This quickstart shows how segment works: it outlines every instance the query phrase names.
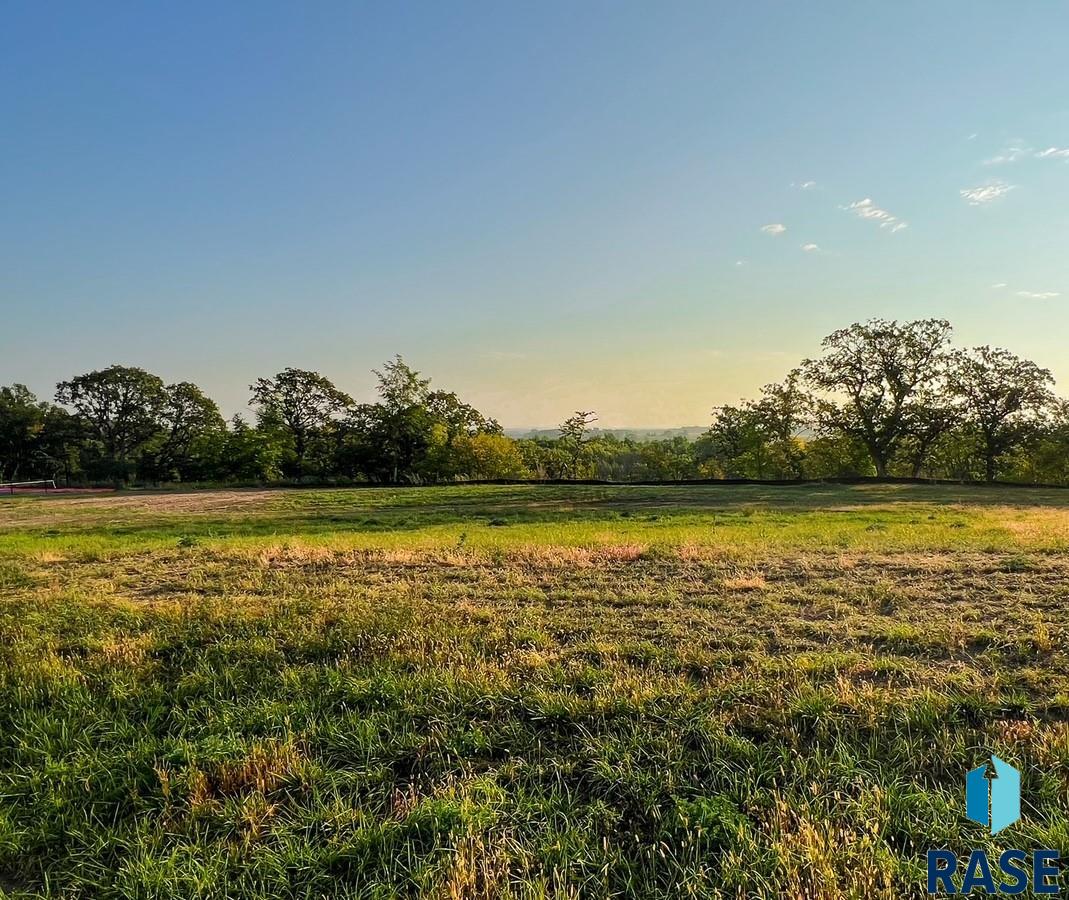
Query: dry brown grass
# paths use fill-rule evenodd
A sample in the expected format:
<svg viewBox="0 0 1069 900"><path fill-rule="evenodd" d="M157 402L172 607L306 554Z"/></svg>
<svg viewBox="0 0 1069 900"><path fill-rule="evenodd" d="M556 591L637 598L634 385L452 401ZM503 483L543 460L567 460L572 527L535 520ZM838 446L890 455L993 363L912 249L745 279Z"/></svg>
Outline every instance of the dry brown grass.
<svg viewBox="0 0 1069 900"><path fill-rule="evenodd" d="M489 835L469 834L460 839L448 855L438 882L430 891L430 896L442 900L492 900L515 896L510 886L510 859L515 858L517 847L504 834L496 833Z"/></svg>
<svg viewBox="0 0 1069 900"><path fill-rule="evenodd" d="M723 578L722 582L724 588L730 591L760 591L764 590L768 587L768 583L764 575L760 572L755 572L741 573Z"/></svg>

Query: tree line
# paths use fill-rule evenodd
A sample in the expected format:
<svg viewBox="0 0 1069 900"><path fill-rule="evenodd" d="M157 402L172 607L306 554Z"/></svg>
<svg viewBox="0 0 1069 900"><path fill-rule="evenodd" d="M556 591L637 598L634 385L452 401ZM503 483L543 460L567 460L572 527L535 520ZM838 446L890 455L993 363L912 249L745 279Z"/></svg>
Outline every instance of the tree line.
<svg viewBox="0 0 1069 900"><path fill-rule="evenodd" d="M255 421L223 418L217 405L191 382L169 384L143 369L116 365L58 383L54 402L40 401L22 384L0 387L0 482L49 478L69 484L321 481L424 483L464 480L533 479L683 480L702 478L796 479L877 475L976 480L1069 483L1069 404L1056 396L1050 371L999 347L952 348L950 323L936 318L901 323L876 319L839 330L824 338L819 356L804 360L779 383L764 386L757 399L714 408L711 428L696 441L682 437L641 441L597 431L594 411L578 411L563 422L556 437L512 439L499 424L450 391L432 389L431 382L397 356L375 371L378 399L360 404L318 372L289 368L249 386Z"/></svg>
<svg viewBox="0 0 1069 900"><path fill-rule="evenodd" d="M1005 349L983 346L965 349L951 347L951 324L939 318L902 323L875 319L833 332L822 341L822 355L804 361L781 382L763 387L759 399L714 409L714 426L698 441L707 445L702 455L714 460L722 475L761 478L789 478L864 475L1062 483L1069 481L1069 404L1055 395L1052 372Z"/></svg>

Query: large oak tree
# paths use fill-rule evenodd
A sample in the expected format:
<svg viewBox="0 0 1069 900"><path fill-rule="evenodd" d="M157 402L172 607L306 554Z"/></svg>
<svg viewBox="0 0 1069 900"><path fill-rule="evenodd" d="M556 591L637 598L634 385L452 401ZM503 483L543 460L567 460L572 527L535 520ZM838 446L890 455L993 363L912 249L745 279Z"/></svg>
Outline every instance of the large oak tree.
<svg viewBox="0 0 1069 900"><path fill-rule="evenodd" d="M299 480L303 476L306 457L312 441L337 416L353 404L352 398L340 390L327 378L316 372L292 368L287 368L272 378L260 378L249 387L252 392L250 404L260 407L261 416L279 424L293 439L296 475Z"/></svg>
<svg viewBox="0 0 1069 900"><path fill-rule="evenodd" d="M56 401L71 407L100 443L113 476L124 480L128 477L130 465L138 454L158 433L162 412L168 401L168 393L161 378L140 368L114 365L105 369L80 375L57 385Z"/></svg>
<svg viewBox="0 0 1069 900"><path fill-rule="evenodd" d="M869 452L878 476L887 476L890 462L918 419L917 412L924 390L942 377L951 329L949 322L939 319L927 319L903 323L875 319L833 332L822 341L823 356L803 361L801 369L804 380L817 394L815 411L818 430L852 438L862 443Z"/></svg>
<svg viewBox="0 0 1069 900"><path fill-rule="evenodd" d="M1053 402L1053 377L1050 371L1029 360L1023 359L1004 349L984 346L954 353L948 375L948 386L951 393L959 399L964 408L965 420L976 428L980 437L986 481L993 481L1001 458L1038 430L1042 414Z"/></svg>

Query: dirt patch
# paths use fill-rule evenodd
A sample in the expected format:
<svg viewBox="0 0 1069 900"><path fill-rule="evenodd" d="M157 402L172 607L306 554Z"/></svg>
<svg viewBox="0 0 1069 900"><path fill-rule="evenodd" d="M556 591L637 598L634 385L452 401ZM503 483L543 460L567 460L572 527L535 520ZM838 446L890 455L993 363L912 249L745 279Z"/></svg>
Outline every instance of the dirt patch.
<svg viewBox="0 0 1069 900"><path fill-rule="evenodd" d="M151 513L159 516L216 513L261 504L278 495L278 491L262 490L215 490L199 492L94 495L65 496L29 506L0 507L0 528L53 526L73 521L86 522L86 513L90 510L104 520L120 515Z"/></svg>

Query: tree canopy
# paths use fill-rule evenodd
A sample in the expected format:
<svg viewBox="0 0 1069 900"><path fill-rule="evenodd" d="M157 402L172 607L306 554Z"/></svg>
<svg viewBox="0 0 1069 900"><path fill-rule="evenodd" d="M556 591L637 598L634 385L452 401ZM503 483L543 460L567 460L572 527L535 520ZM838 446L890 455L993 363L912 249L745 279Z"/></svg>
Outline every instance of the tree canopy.
<svg viewBox="0 0 1069 900"><path fill-rule="evenodd" d="M858 440L868 449L878 476L888 475L889 465L915 418L922 390L942 377L945 366L945 353L951 334L950 322L939 319L927 319L904 323L876 319L835 331L822 341L823 356L803 361L801 369L803 379L814 392L816 424L819 429Z"/></svg>
<svg viewBox="0 0 1069 900"><path fill-rule="evenodd" d="M376 396L359 403L319 372L290 367L250 385L255 424L236 416L225 422L215 402L191 381L169 384L141 368L115 365L58 383L54 404L39 399L22 383L0 388L0 480L59 478L71 483L220 481L254 483L287 480L423 483L472 479L572 479L641 480L711 478L791 479L872 476L897 476L1069 483L1069 402L1056 398L1050 371L1003 348L952 349L950 324L937 318L906 322L876 319L835 331L822 341L822 352L762 389L756 398L715 406L710 427L697 441L675 435L653 440L599 429L595 412L581 409L564 419L556 433L510 438L498 422L453 391L438 386L397 355L375 370Z"/></svg>

